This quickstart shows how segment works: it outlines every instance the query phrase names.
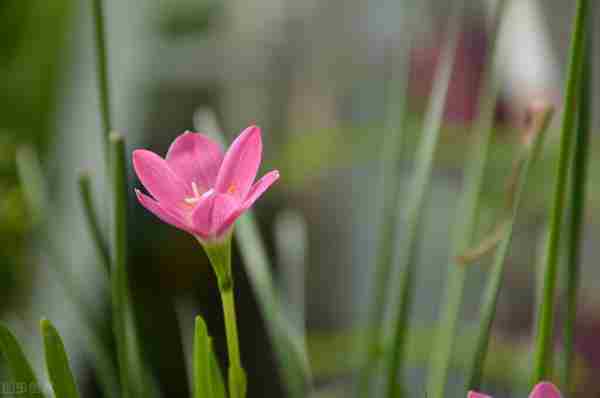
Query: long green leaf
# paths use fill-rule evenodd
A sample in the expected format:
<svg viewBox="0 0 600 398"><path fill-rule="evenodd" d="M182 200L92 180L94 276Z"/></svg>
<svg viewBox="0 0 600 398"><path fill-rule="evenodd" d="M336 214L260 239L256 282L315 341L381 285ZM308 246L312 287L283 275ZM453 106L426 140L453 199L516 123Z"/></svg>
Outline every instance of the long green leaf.
<svg viewBox="0 0 600 398"><path fill-rule="evenodd" d="M258 228L251 212L241 217L236 224L234 235L241 252L246 273L256 297L279 363L279 368L286 388L290 396L294 398L303 398L307 396L311 388L311 379L305 342L289 320L284 316L283 309L275 289L273 280L270 270L272 269ZM224 145L226 141L218 127L213 114L200 116L209 119L214 130L211 132L213 137ZM206 131L201 124L205 121L197 114L194 121L196 129L200 131Z"/></svg>
<svg viewBox="0 0 600 398"><path fill-rule="evenodd" d="M7 361L12 380L16 388L23 385L24 389L23 396L27 398L39 398L44 396L32 367L26 357L18 341L9 329L0 323L0 351Z"/></svg>
<svg viewBox="0 0 600 398"><path fill-rule="evenodd" d="M50 381L54 390L56 397L65 398L79 398L79 394L76 382L70 367L68 358L62 340L54 327L49 320L43 319L40 324L44 345L46 365Z"/></svg>
<svg viewBox="0 0 600 398"><path fill-rule="evenodd" d="M539 314L534 358L533 383L546 379L551 376L553 359L552 351L553 345L552 337L553 333L554 301L561 234L566 212L565 194L567 186L569 166L572 153L572 140L576 117L577 97L577 89L584 59L585 36L587 31L587 20L589 7L587 0L578 0L576 13L574 22L568 76L566 83L566 90L565 107L562 124L560 147L560 153L558 162L553 204L550 215L550 229L547 250L547 261L544 274L543 299Z"/></svg>
<svg viewBox="0 0 600 398"><path fill-rule="evenodd" d="M564 346L565 352L563 358L564 362L562 368L562 381L566 393L574 392L573 375L575 328L577 309L577 295L579 286L581 253L581 243L583 231L589 162L591 123L591 96L592 74L591 61L592 35L588 32L587 37L584 62L579 85L579 101L577 113L578 117L577 136L574 149L570 193L571 218L569 226L566 251L568 256L566 265L567 271L566 303L564 329ZM593 7L588 11L593 13Z"/></svg>
<svg viewBox="0 0 600 398"><path fill-rule="evenodd" d="M479 114L473 128L473 143L470 147L464 174L464 183L458 206L455 227L452 233L452 251L451 255L453 259L458 255L468 249L472 242L478 219L481 191L483 186L484 174L493 135L493 124L495 107L500 85L498 72L499 56L496 50L498 43L498 33L506 5L507 0L499 0L496 6L496 11L490 36L492 43L491 55L484 71L484 81L479 98ZM427 379L427 392L429 398L443 398L447 379L447 375L451 360L451 355L462 299L466 273L465 268L452 261L448 266L448 275L442 298L442 308L437 328L438 332L433 342L432 354Z"/></svg>
<svg viewBox="0 0 600 398"><path fill-rule="evenodd" d="M513 234L513 228L517 218L517 214L522 194L526 186L532 166L535 161L540 149L553 111L549 108L539 111L544 114L533 116L541 118L539 128L532 132L535 136L533 142L527 146L524 160L522 164L517 164L518 172L515 182L515 188L512 206L507 224L505 224L503 236L495 253L493 265L489 279L483 295L483 301L474 352L471 361L467 385L467 390L479 390L483 371L488 349L491 330L495 314L497 301L500 291L508 252Z"/></svg>
<svg viewBox="0 0 600 398"><path fill-rule="evenodd" d="M422 212L431 181L435 153L442 125L450 80L455 61L461 17L463 13L464 2L462 0L453 6L453 14L449 21L447 35L448 39L441 56L442 61L436 73L425 122L423 135L416 154L415 169L410 187L403 222L405 229L398 251L398 258L396 266L400 268L400 277L397 284L398 298L396 302L391 304L391 310L395 317L392 333L392 341L391 352L387 356L387 397L392 398L401 396L401 384L398 380L398 372L402 369L411 303L414 292L417 241Z"/></svg>

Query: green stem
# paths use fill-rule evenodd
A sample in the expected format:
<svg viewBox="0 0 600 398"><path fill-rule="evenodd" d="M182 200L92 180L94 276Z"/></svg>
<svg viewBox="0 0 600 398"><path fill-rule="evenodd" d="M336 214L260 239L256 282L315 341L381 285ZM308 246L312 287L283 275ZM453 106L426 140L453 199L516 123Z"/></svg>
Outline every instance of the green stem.
<svg viewBox="0 0 600 398"><path fill-rule="evenodd" d="M588 31L586 43L585 53L579 86L579 104L577 112L578 120L577 132L572 169L572 181L570 194L571 206L571 219L569 225L567 245L568 256L567 265L566 310L564 328L564 363L562 368L563 374L562 380L566 395L573 389L572 380L574 355L575 326L577 310L577 295L579 283L581 248L581 241L583 230L589 158L589 143L591 119L590 109L591 105L591 47L592 36Z"/></svg>
<svg viewBox="0 0 600 398"><path fill-rule="evenodd" d="M572 148L572 139L576 113L578 80L582 70L581 66L583 61L588 5L588 0L578 0L572 37L570 61L566 89L565 108L563 117L560 146L560 153L557 168L557 178L555 187L553 207L551 211L550 231L547 250L547 261L544 275L543 296L538 322L534 360L533 383L550 378L552 371L552 361L554 300L561 233L565 214L565 193L567 186L568 174Z"/></svg>
<svg viewBox="0 0 600 398"><path fill-rule="evenodd" d="M106 34L104 13L103 4L103 0L92 0L93 15L95 28L94 33L96 52L96 67L98 83L100 106L100 110L104 135L103 141L108 145L108 136L113 127L110 107L109 80L108 60L106 44Z"/></svg>
<svg viewBox="0 0 600 398"><path fill-rule="evenodd" d="M228 376L229 390L231 398L245 398L246 392L246 377L241 362L241 358L239 346L239 341L234 294L234 282L231 267L231 235L222 242L214 244L208 244L201 242L209 258L214 271L217 277L222 303L224 318L229 360L229 369Z"/></svg>

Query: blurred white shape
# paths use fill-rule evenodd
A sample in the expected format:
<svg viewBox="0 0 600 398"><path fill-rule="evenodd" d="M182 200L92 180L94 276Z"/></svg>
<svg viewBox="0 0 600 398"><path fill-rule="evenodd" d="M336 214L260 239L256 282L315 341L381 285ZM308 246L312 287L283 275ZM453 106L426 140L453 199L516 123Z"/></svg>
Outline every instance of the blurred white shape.
<svg viewBox="0 0 600 398"><path fill-rule="evenodd" d="M533 99L542 96L547 97L550 101L555 100L559 92L560 72L557 57L553 51L548 30L544 22L544 18L538 0L521 0L515 1L505 0L508 1L500 33L499 50L501 63L500 67L504 74L509 97L513 105L518 109L522 109Z"/></svg>

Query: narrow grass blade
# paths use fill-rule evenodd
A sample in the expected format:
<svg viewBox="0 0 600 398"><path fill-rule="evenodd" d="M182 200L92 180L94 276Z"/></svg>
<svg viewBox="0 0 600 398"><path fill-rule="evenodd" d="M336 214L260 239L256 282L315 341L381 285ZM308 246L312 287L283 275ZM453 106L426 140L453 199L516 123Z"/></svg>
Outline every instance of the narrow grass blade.
<svg viewBox="0 0 600 398"><path fill-rule="evenodd" d="M573 156L570 195L571 218L569 225L566 250L567 254L566 306L564 328L564 350L562 372L562 380L564 391L574 393L573 377L575 328L577 312L577 298L580 274L581 248L583 232L588 173L591 126L591 105L592 70L591 63L592 35L588 30L583 64L579 85L577 115L577 132ZM593 12L592 6L588 12ZM589 20L593 20L592 15Z"/></svg>
<svg viewBox="0 0 600 398"><path fill-rule="evenodd" d="M567 187L569 165L572 152L572 139L576 120L577 94L578 80L580 76L584 59L584 51L587 20L589 7L587 0L578 0L573 30L568 76L566 83L566 91L565 106L562 124L559 158L557 166L557 173L553 203L550 216L550 229L547 250L547 261L544 275L543 296L538 323L534 358L533 383L547 379L551 376L553 359L552 351L553 343L553 327L554 301L561 234L566 211L565 194Z"/></svg>
<svg viewBox="0 0 600 398"><path fill-rule="evenodd" d="M22 395L26 398L42 398L44 397L36 376L19 343L10 330L0 323L0 351L7 361L13 383L17 386L23 385L24 391Z"/></svg>
<svg viewBox="0 0 600 398"><path fill-rule="evenodd" d="M41 330L43 338L46 364L49 377L56 397L65 398L79 398L78 388L70 367L68 358L62 341L57 331L49 320L43 319L40 323Z"/></svg>
<svg viewBox="0 0 600 398"><path fill-rule="evenodd" d="M367 331L362 341L356 343L359 353L363 357L354 394L354 398L362 398L370 393L371 379L379 361L378 341L382 336L385 304L388 296L388 284L392 268L393 254L396 241L396 233L398 222L398 214L397 210L400 194L399 168L402 156L405 135L404 127L406 115L406 94L408 83L409 53L413 43L414 29L405 30L399 39L400 47L392 49L393 53L389 56L390 62L390 74L386 97L386 115L385 132L382 143L378 186L379 198L379 231L376 256L373 263L371 295L364 326ZM413 6L404 1L402 20L404 25L412 24L411 20L418 14Z"/></svg>
<svg viewBox="0 0 600 398"><path fill-rule="evenodd" d="M499 63L497 50L498 34L507 0L498 0L490 34L492 45L489 58L484 71L484 81L479 98L479 114L473 128L473 143L469 149L468 159L465 167L463 188L459 201L455 226L452 235L452 260L448 267L448 275L442 298L442 304L441 313L437 328L438 332L433 342L432 353L427 379L427 394L429 398L443 398L447 379L447 375L451 360L452 349L461 305L466 274L466 268L456 264L456 257L468 249L472 242L477 222L480 203L480 196L483 183L484 174L493 134L494 112L500 84L497 68Z"/></svg>
<svg viewBox="0 0 600 398"><path fill-rule="evenodd" d="M93 242L95 246L101 262L104 267L108 275L110 275L110 254L108 245L102 233L99 219L94 206L91 182L90 176L83 172L79 177L78 183L79 187L79 191L86 221Z"/></svg>
<svg viewBox="0 0 600 398"><path fill-rule="evenodd" d="M488 351L490 335L496 309L496 305L502 283L506 260L513 233L513 228L517 218L517 214L522 194L526 186L527 181L530 175L530 171L540 149L553 111L549 107L540 111L541 113L535 116L540 118L539 128L532 132L535 136L533 143L526 148L525 158L517 163L516 168L517 172L514 187L514 193L508 221L505 225L502 238L496 250L490 276L483 295L483 301L474 352L471 361L467 383L467 390L480 390L482 375L486 358Z"/></svg>
<svg viewBox="0 0 600 398"><path fill-rule="evenodd" d="M400 397L402 384L397 381L404 361L405 341L409 323L408 323L415 281L415 263L418 234L423 209L431 182L435 152L442 125L450 80L455 61L461 18L463 13L464 1L461 1L454 6L453 14L450 18L447 33L448 40L441 55L441 62L436 74L425 121L423 135L417 151L415 169L412 179L403 220L405 227L405 232L397 250L397 258L395 266L400 268L400 277L397 284L398 298L391 306L391 311L394 315L394 324L392 328L392 338L391 353L387 353L387 398Z"/></svg>
<svg viewBox="0 0 600 398"><path fill-rule="evenodd" d="M270 270L272 269L258 228L251 212L240 218L236 224L234 235L242 256L245 269L257 300L276 354L279 363L278 367L289 395L293 398L303 398L307 396L311 388L311 379L305 343L301 337L303 333L299 333L284 315L282 307L275 289L273 280ZM214 126L214 130L207 132L224 145L225 141L213 114L203 110L196 113L194 120L195 128L200 131L208 131L202 127L202 122L209 121Z"/></svg>
<svg viewBox="0 0 600 398"><path fill-rule="evenodd" d="M218 398L224 398L224 396L217 395L218 388L217 387L218 380L213 378L215 375L213 359L214 354L212 354L211 342L206 325L201 316L197 316L195 322L193 369L194 378L193 383L194 387L193 392L193 398L213 397ZM216 374L220 376L220 371ZM221 384L223 382L221 375Z"/></svg>

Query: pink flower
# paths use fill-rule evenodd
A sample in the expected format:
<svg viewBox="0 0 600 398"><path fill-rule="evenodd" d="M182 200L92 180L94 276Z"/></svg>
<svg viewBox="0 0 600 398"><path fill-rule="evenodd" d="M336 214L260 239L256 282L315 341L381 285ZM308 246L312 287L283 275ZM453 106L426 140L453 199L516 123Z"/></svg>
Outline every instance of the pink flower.
<svg viewBox="0 0 600 398"><path fill-rule="evenodd" d="M192 234L205 243L221 242L231 231L234 223L239 216L251 207L256 200L280 177L278 171L271 171L253 184L261 161L262 153L261 129L255 126L249 126L238 136L224 156L219 144L202 134L186 132L177 137L170 147L165 159L148 150L141 149L133 151L133 164L136 174L152 197L136 190L137 199L148 210L165 222Z"/></svg>
<svg viewBox="0 0 600 398"><path fill-rule="evenodd" d="M552 383L548 382L541 382L536 384L529 396L529 398L561 398L560 391ZM473 391L469 391L468 398L491 398L490 396Z"/></svg>

